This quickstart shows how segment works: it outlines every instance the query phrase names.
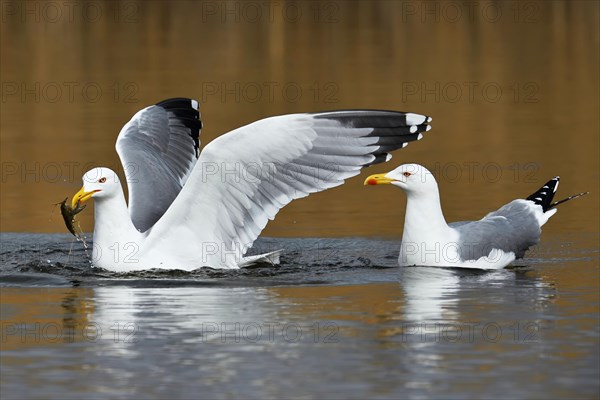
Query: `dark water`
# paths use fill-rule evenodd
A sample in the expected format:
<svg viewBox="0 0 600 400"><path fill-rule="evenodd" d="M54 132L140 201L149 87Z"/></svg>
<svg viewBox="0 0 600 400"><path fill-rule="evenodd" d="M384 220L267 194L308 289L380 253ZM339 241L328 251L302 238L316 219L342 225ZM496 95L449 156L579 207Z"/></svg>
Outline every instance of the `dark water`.
<svg viewBox="0 0 600 400"><path fill-rule="evenodd" d="M489 272L457 269L395 267L398 247L395 241L359 239L260 239L256 250L287 249L281 266L232 271L201 269L192 272L164 271L119 274L91 268L80 245L66 235L1 234L2 398L112 398L125 395L137 398L291 398L595 398L599 391L598 338L600 332L598 310L598 235L549 235L515 268Z"/></svg>

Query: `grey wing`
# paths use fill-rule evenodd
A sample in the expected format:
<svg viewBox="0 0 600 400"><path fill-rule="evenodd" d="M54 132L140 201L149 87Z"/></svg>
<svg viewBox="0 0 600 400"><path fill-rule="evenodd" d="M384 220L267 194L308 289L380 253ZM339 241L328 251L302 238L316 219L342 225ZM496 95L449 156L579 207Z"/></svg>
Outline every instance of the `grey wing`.
<svg viewBox="0 0 600 400"><path fill-rule="evenodd" d="M116 143L116 149L124 168L129 192L129 212L133 223L137 229L143 232L152 227L162 216L180 192L195 164L199 154L199 135L202 126L197 101L185 98L175 98L166 100L144 109L135 114L121 130Z"/></svg>
<svg viewBox="0 0 600 400"><path fill-rule="evenodd" d="M448 225L459 232L459 253L462 260L475 260L484 256L488 256L492 249L497 249L507 252L513 252L517 258L522 258L529 247L538 243L541 232L540 225L531 208L533 206L522 200L516 200L487 215L482 219L478 221L452 223Z"/></svg>

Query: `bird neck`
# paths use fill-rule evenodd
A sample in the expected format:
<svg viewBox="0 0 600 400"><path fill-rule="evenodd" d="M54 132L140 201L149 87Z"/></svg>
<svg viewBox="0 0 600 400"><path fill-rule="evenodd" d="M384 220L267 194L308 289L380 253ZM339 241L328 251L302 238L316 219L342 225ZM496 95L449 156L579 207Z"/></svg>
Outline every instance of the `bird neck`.
<svg viewBox="0 0 600 400"><path fill-rule="evenodd" d="M448 235L450 228L447 224L443 214L440 202L439 192L436 187L436 190L425 194L421 193L417 194L411 193L407 193L407 203L404 228L403 237L403 242L418 242L416 243L426 242L432 239L437 240L441 240Z"/></svg>
<svg viewBox="0 0 600 400"><path fill-rule="evenodd" d="M101 251L109 251L108 248L116 243L122 246L128 242L135 241L142 236L140 232L136 230L129 215L123 192L121 191L114 196L97 199L95 203L94 247L99 246Z"/></svg>

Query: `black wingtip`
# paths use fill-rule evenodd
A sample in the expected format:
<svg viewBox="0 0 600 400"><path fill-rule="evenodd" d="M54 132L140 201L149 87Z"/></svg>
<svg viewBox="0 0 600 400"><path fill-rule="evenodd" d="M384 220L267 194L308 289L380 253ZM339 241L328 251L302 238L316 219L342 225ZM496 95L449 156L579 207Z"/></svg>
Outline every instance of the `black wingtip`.
<svg viewBox="0 0 600 400"><path fill-rule="evenodd" d="M405 127L409 128L412 126L425 125L433 120L430 116L408 112L395 111L389 110L363 109L344 109L342 110L335 110L312 113L316 119L328 119L335 120L346 126L351 126L355 128L365 128L369 127L384 128L394 128ZM407 133L415 133L413 132L407 131Z"/></svg>
<svg viewBox="0 0 600 400"><path fill-rule="evenodd" d="M404 147L410 142L422 139L424 133L430 130L432 118L426 115L407 112L403 112L387 110L352 109L328 111L316 113L312 113L315 119L326 119L338 122L345 127L361 129L362 128L371 128L370 132L365 134L365 136L378 138L374 144L380 146L371 153L375 158L362 166L366 167L388 161L391 157L390 152Z"/></svg>
<svg viewBox="0 0 600 400"><path fill-rule="evenodd" d="M556 176L539 189L528 197L526 199L532 201L536 204L541 206L544 212L551 208L551 203L558 188L560 177Z"/></svg>
<svg viewBox="0 0 600 400"><path fill-rule="evenodd" d="M168 111L173 113L184 125L190 129L190 135L194 141L196 152L196 157L199 157L199 149L200 143L199 138L200 132L203 126L200 118L199 105L199 101L189 98L184 98L172 98L161 101L155 105L162 107Z"/></svg>

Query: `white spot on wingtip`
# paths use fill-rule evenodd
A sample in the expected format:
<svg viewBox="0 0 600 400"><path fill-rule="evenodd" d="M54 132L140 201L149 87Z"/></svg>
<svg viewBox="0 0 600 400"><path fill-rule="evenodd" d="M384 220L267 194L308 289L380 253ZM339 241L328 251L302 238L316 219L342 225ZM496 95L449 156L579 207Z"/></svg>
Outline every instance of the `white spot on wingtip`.
<svg viewBox="0 0 600 400"><path fill-rule="evenodd" d="M419 140L423 138L423 135L421 133L417 136L417 140Z"/></svg>
<svg viewBox="0 0 600 400"><path fill-rule="evenodd" d="M391 154L387 153L386 156L386 162L390 160L391 160L392 156Z"/></svg>
<svg viewBox="0 0 600 400"><path fill-rule="evenodd" d="M412 125L410 128L410 132L413 133L415 133L417 131L418 127L416 125Z"/></svg>
<svg viewBox="0 0 600 400"><path fill-rule="evenodd" d="M429 124L426 128L426 131L430 131L432 128Z"/></svg>
<svg viewBox="0 0 600 400"><path fill-rule="evenodd" d="M542 200L542 198L538 197L536 197L535 200L543 201Z"/></svg>
<svg viewBox="0 0 600 400"><path fill-rule="evenodd" d="M427 122L431 122L432 121L432 117L427 117Z"/></svg>
<svg viewBox="0 0 600 400"><path fill-rule="evenodd" d="M406 142L402 144L402 148L406 147L406 145L407 147L409 143L407 142Z"/></svg>
<svg viewBox="0 0 600 400"><path fill-rule="evenodd" d="M191 104L192 108L198 111L199 109L199 104L197 100L191 99Z"/></svg>
<svg viewBox="0 0 600 400"><path fill-rule="evenodd" d="M425 116L413 113L406 113L405 117L406 119L406 124L409 125L419 125L423 123L427 120L427 117Z"/></svg>

